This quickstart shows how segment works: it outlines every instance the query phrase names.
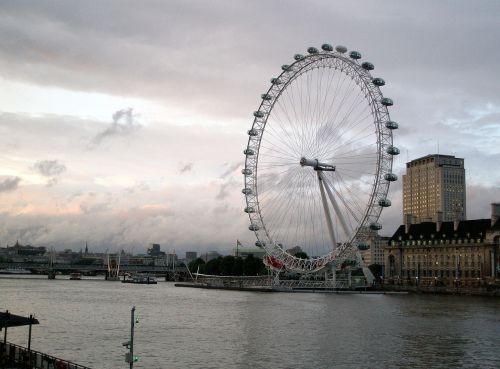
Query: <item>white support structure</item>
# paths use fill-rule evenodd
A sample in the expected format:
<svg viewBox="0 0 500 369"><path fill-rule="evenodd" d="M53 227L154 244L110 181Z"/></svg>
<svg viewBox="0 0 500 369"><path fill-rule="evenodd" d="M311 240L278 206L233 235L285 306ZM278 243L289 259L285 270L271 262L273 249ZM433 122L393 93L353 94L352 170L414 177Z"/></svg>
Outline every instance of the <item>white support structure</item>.
<svg viewBox="0 0 500 369"><path fill-rule="evenodd" d="M325 214L327 226L329 234L332 244L332 250L334 250L335 249L337 245L336 238L334 233L332 220L328 204L326 199L324 186L323 179L321 175L321 171L318 170L317 172L320 190L322 202Z"/></svg>
<svg viewBox="0 0 500 369"><path fill-rule="evenodd" d="M318 173L318 177L322 180L323 183L329 198L333 206L337 216L346 235L346 237L350 235L352 231L348 225L342 213L341 212L337 202L330 188L326 182L322 172L323 171L319 170L316 172Z"/></svg>

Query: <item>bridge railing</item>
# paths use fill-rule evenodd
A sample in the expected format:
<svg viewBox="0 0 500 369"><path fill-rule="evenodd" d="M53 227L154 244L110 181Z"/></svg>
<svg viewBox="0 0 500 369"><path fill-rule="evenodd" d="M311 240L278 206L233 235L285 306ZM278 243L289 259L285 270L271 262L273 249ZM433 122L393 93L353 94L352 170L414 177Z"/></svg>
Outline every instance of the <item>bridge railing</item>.
<svg viewBox="0 0 500 369"><path fill-rule="evenodd" d="M8 343L0 342L0 367L11 368L13 367L18 368L41 369L92 369L78 364L36 351L7 342Z"/></svg>

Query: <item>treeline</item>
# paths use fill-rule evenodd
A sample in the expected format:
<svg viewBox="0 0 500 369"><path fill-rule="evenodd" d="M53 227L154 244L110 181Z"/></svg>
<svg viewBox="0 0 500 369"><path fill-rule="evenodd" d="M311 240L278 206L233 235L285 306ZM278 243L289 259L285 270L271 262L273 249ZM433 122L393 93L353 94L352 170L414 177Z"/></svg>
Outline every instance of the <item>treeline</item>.
<svg viewBox="0 0 500 369"><path fill-rule="evenodd" d="M267 270L261 259L256 258L252 255L249 255L245 258L231 256L219 257L206 262L203 259L199 258L190 262L188 266L190 271L194 273L198 272L202 274L237 276L246 276L265 275L267 274Z"/></svg>

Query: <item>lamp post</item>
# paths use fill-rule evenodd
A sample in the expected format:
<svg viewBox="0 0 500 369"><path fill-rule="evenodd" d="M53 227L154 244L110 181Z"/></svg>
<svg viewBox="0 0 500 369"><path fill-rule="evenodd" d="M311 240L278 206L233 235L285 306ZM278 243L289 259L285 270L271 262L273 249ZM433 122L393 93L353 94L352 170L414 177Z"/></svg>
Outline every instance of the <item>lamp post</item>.
<svg viewBox="0 0 500 369"><path fill-rule="evenodd" d="M130 369L133 369L133 363L138 361L139 357L138 356L134 356L134 349L133 351L134 343L134 328L136 323L138 323L138 318L135 318L135 305L131 310L131 321L130 336L130 340L123 343L122 345L126 347L130 351L125 354L125 362L129 363L130 367Z"/></svg>

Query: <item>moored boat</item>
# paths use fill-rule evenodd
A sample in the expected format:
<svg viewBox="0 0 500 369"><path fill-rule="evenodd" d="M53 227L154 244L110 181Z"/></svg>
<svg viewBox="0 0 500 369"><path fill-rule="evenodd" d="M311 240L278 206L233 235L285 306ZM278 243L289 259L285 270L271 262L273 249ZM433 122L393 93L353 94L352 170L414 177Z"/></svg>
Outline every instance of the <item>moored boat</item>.
<svg viewBox="0 0 500 369"><path fill-rule="evenodd" d="M147 284L157 284L157 281L155 277L151 275L143 274L136 274L131 276L127 278L122 280L122 283Z"/></svg>

